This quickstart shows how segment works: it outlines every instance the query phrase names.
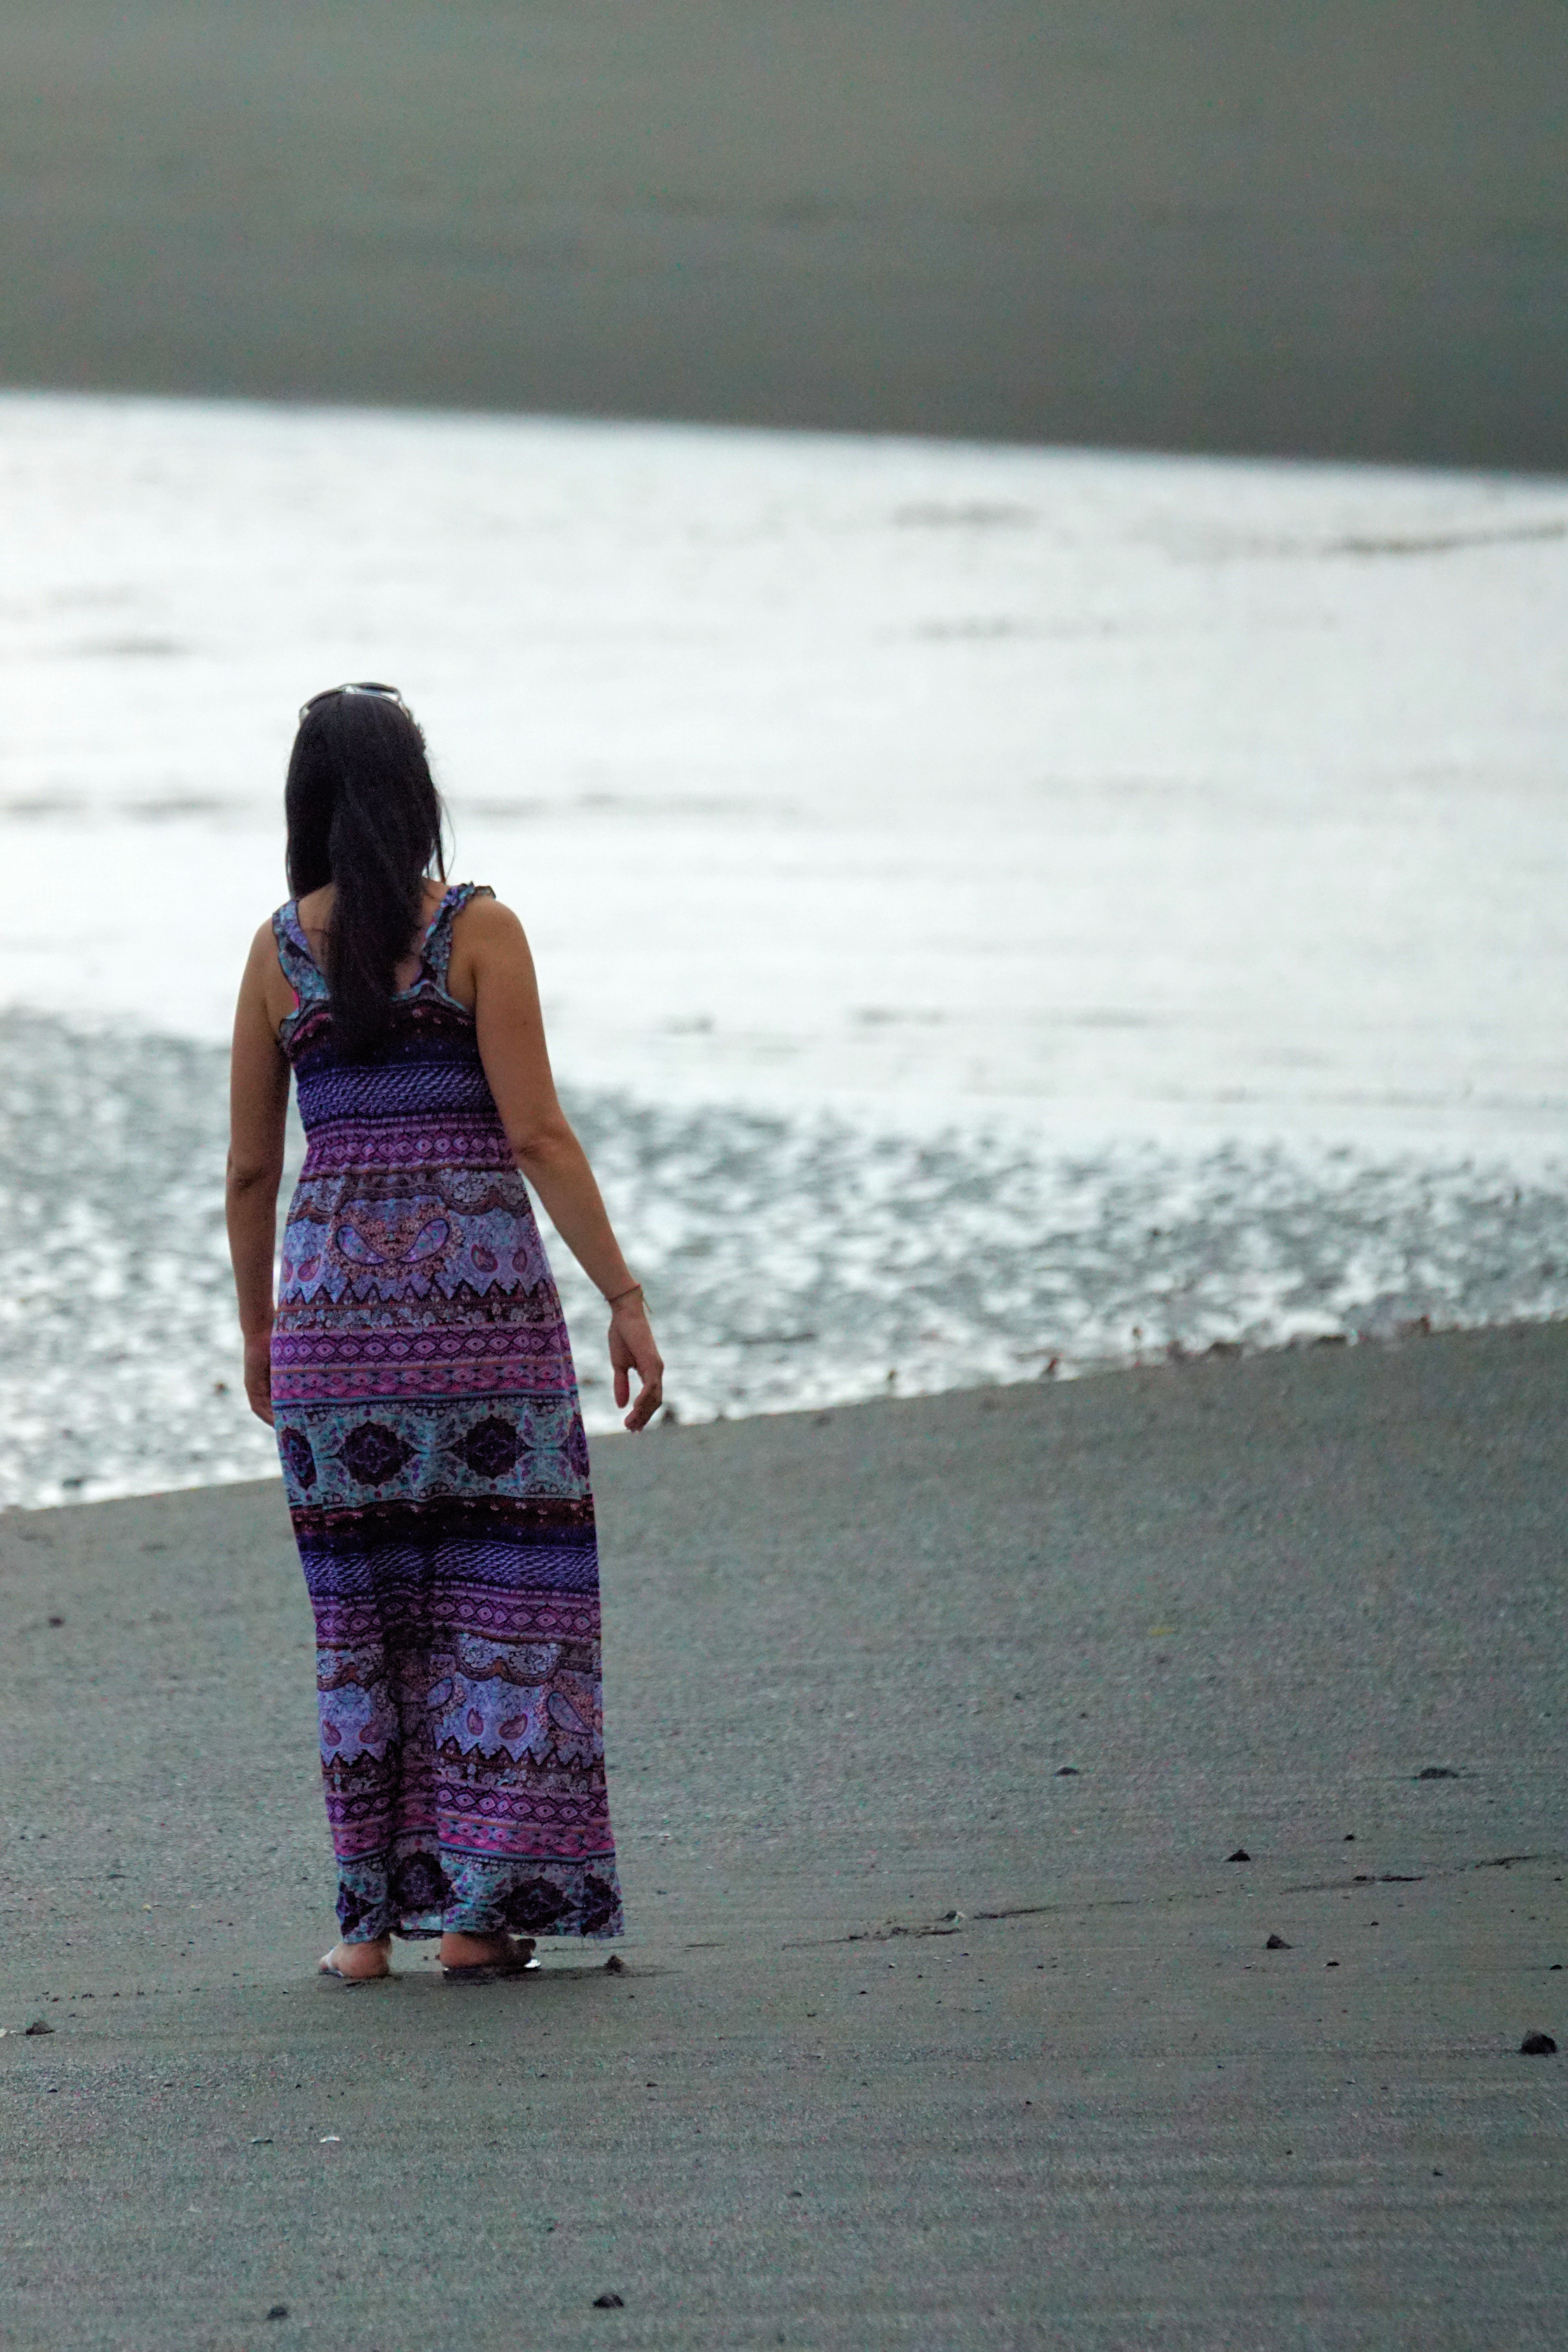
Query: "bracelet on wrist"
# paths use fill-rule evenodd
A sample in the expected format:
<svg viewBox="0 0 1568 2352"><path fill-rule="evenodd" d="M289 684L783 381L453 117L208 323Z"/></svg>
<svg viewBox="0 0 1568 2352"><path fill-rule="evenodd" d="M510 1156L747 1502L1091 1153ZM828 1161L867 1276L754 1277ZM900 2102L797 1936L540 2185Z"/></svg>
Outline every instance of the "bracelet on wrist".
<svg viewBox="0 0 1568 2352"><path fill-rule="evenodd" d="M643 1295L643 1286L639 1283L636 1283L620 1292L612 1296L606 1295L605 1303L613 1308L626 1299Z"/></svg>

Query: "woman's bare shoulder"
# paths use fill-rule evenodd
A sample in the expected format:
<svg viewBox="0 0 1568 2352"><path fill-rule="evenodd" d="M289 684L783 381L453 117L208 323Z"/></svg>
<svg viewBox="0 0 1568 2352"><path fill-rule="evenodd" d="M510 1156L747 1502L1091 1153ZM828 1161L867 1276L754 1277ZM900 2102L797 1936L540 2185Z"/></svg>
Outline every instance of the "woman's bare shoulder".
<svg viewBox="0 0 1568 2352"><path fill-rule="evenodd" d="M459 911L453 936L447 988L462 1003L473 1006L486 992L531 992L534 986L532 959L524 930L515 911L495 897L471 897Z"/></svg>
<svg viewBox="0 0 1568 2352"><path fill-rule="evenodd" d="M517 912L493 894L475 895L469 898L458 911L453 930L460 931L467 944L477 947L511 943L523 936L523 929Z"/></svg>

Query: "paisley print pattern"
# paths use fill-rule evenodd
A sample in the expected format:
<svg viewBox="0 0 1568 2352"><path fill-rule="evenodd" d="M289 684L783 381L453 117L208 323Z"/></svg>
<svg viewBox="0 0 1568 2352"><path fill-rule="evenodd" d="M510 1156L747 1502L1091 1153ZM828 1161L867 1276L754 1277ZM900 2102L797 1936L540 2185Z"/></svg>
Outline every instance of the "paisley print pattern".
<svg viewBox="0 0 1568 2352"><path fill-rule="evenodd" d="M273 1402L289 1504L317 1623L321 1769L339 1874L339 1917L346 1938L493 1932L609 1937L623 1926L604 1767L596 1547L588 1456L565 1328L529 1200L484 1076L472 1016L446 990L452 921L475 886L449 889L424 940L419 979L395 1000L392 1041L375 1064L345 1064L333 1053L328 992L290 901L273 919L280 961L298 1001L279 1036L293 1068L309 1150L287 1220L272 1354Z"/></svg>

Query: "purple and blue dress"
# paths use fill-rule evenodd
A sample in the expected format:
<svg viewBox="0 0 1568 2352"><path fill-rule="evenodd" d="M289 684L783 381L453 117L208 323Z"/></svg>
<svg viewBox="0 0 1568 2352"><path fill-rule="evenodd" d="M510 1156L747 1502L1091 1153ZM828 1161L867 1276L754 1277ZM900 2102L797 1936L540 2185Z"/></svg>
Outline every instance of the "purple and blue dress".
<svg viewBox="0 0 1568 2352"><path fill-rule="evenodd" d="M464 1933L611 1937L623 1924L605 1774L597 1558L589 1460L565 1324L527 1192L479 1061L473 1015L446 988L453 920L477 886L449 888L423 941L419 978L394 999L391 1037L377 1060L351 1064L334 1053L328 992L290 901L272 919L282 968L298 999L279 1036L294 1072L309 1150L285 1224L271 1389L288 1499L316 1622L321 1767L339 1879L338 1914L345 1939Z"/></svg>

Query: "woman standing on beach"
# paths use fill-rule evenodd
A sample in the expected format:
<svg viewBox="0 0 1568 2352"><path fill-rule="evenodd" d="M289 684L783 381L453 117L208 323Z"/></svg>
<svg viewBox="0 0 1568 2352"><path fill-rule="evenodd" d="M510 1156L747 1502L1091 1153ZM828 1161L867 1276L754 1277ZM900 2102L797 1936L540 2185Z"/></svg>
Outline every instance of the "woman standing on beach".
<svg viewBox="0 0 1568 2352"><path fill-rule="evenodd" d="M596 1549L588 1457L565 1327L520 1169L610 1307L609 1356L628 1428L642 1429L660 1403L662 1367L636 1281L620 1253L587 1160L555 1097L529 948L519 922L484 887L444 885L440 803L420 731L395 688L364 683L319 694L302 709L286 787L289 899L257 934L241 985L235 1028L227 1211L251 1409L276 1427L290 1511L318 1630L321 1771L338 1866L340 1940L320 1965L346 1979L385 1975L392 1937L437 1937L447 1973L489 1976L526 1967L538 1934L611 1937L622 1925L603 1754ZM290 1066L309 1148L284 1232L279 1300L273 1306L274 1239Z"/></svg>

